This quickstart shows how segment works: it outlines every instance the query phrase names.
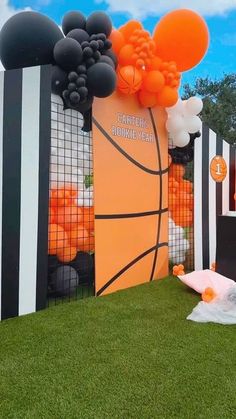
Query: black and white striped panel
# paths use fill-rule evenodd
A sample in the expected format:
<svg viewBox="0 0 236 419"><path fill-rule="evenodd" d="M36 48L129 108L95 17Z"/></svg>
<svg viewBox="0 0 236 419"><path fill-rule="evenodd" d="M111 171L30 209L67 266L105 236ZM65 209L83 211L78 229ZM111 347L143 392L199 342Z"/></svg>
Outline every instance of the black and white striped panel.
<svg viewBox="0 0 236 419"><path fill-rule="evenodd" d="M47 235L48 213L49 163L50 139L50 66L44 66L0 72L0 214L0 228L1 234L0 247L0 276L1 304L0 315L2 319L29 313L46 306L47 280Z"/></svg>
<svg viewBox="0 0 236 419"><path fill-rule="evenodd" d="M232 154L233 150L229 144L222 140L211 130L203 123L202 134L202 139L195 140L194 157L194 246L195 270L208 269L215 260L216 252L216 230L217 216L225 213L230 209L231 189L230 185L233 181L229 179L232 177L232 164L235 168L235 158L230 167L230 161L233 160ZM212 159L217 155L223 156L228 168L225 180L221 183L216 183L211 176L210 171L210 166Z"/></svg>

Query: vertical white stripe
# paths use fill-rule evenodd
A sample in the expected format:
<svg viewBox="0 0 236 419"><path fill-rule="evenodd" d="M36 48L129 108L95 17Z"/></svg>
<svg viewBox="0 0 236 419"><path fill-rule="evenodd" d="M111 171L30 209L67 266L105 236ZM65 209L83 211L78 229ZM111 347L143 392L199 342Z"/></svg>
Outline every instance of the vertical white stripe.
<svg viewBox="0 0 236 419"><path fill-rule="evenodd" d="M209 132L209 263L211 268L211 264L215 262L216 252L216 183L211 176L210 171L210 165L211 161L216 155L216 134L211 129Z"/></svg>
<svg viewBox="0 0 236 419"><path fill-rule="evenodd" d="M223 216L228 210L229 212L230 202L230 146L227 142L223 141L223 158L224 158L227 165L227 175L225 179L222 184L222 212Z"/></svg>
<svg viewBox="0 0 236 419"><path fill-rule="evenodd" d="M195 139L194 146L194 260L195 270L201 270L203 266L202 249L202 144L204 140L203 138Z"/></svg>
<svg viewBox="0 0 236 419"><path fill-rule="evenodd" d="M20 263L19 286L19 315L30 313L36 311L36 289L37 267L37 250L38 228L38 194L39 154L39 130L40 96L40 67L23 69L22 106L22 125L21 166L21 214L20 237Z"/></svg>
<svg viewBox="0 0 236 419"><path fill-rule="evenodd" d="M1 319L1 300L2 278L2 196L3 168L3 115L4 87L4 72L0 72L0 321Z"/></svg>

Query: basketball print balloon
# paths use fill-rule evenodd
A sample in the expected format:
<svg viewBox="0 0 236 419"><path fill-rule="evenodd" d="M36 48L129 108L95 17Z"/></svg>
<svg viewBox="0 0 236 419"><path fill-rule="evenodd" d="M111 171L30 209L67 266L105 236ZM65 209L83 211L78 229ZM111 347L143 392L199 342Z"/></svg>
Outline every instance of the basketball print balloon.
<svg viewBox="0 0 236 419"><path fill-rule="evenodd" d="M123 93L129 95L136 93L140 88L142 84L142 73L138 69L133 66L129 65L131 66L127 66L121 67L118 71L118 89Z"/></svg>
<svg viewBox="0 0 236 419"><path fill-rule="evenodd" d="M164 109L156 108L152 110L141 108L134 96L123 96L115 93L101 104L100 99L96 100L93 109L94 182L95 228L96 274L96 295L102 295L156 279L165 277L168 273L168 141L165 127L166 115Z"/></svg>
<svg viewBox="0 0 236 419"><path fill-rule="evenodd" d="M215 182L220 183L224 181L227 175L227 164L223 157L221 156L215 156L211 161L210 168L210 172L212 177Z"/></svg>

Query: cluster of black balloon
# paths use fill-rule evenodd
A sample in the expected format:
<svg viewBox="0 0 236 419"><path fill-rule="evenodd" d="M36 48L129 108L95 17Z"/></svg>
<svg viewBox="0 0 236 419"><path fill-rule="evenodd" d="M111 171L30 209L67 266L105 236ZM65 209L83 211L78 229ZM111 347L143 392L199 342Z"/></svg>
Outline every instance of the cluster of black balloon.
<svg viewBox="0 0 236 419"><path fill-rule="evenodd" d="M70 12L65 15L62 24L62 28L66 37L58 41L54 48L54 57L56 64L53 70L52 81L52 89L53 93L60 95L63 99L65 106L79 111L83 114L91 108L94 96L102 98L109 96L115 90L116 84L116 71L115 73L116 60L115 56L111 49L112 43L108 38L112 29L112 24L109 17L104 12L96 12L90 15L87 20L80 12Z"/></svg>
<svg viewBox="0 0 236 419"><path fill-rule="evenodd" d="M84 113L91 109L94 95L101 98L109 96L116 88L116 75L115 68L117 63L115 55L111 49L112 45L109 36L112 30L112 24L110 19L104 12L94 12L87 19L79 12L69 12L63 17L62 27L64 35L56 23L47 17L37 12L25 11L12 16L3 26L0 35L0 58L6 70L48 64L53 64L52 85L52 91L63 98L65 107L70 107Z"/></svg>
<svg viewBox="0 0 236 419"><path fill-rule="evenodd" d="M195 139L201 137L201 132L197 132L193 134L190 134L190 141L188 145L184 147L178 147L170 149L168 151L172 159L172 162L176 164L186 164L191 162L194 158L194 141Z"/></svg>
<svg viewBox="0 0 236 419"><path fill-rule="evenodd" d="M79 286L85 286L90 288L94 285L95 273L94 255L84 252L78 252L75 260L67 264L64 264L59 261L56 256L49 256L48 261L48 287L49 295L57 297L67 296L71 296L75 294Z"/></svg>

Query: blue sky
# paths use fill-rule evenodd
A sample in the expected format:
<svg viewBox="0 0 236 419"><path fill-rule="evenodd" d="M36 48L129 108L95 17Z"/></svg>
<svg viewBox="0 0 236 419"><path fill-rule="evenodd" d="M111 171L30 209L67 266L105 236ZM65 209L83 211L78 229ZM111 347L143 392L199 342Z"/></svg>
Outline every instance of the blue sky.
<svg viewBox="0 0 236 419"><path fill-rule="evenodd" d="M118 27L128 20L132 17L139 18L143 23L146 29L152 32L160 17L169 10L180 7L186 7L191 8L201 13L205 18L208 24L211 38L210 47L207 55L199 66L183 75L183 82L193 82L195 78L199 76L204 77L219 78L225 73L236 72L236 0L75 0L0 0L0 15L3 10L0 26L2 25L5 17L7 18L16 11L28 7L41 12L53 18L59 25L64 14L70 10L79 10L88 16L93 10L102 10L107 11L112 19L114 26Z"/></svg>

